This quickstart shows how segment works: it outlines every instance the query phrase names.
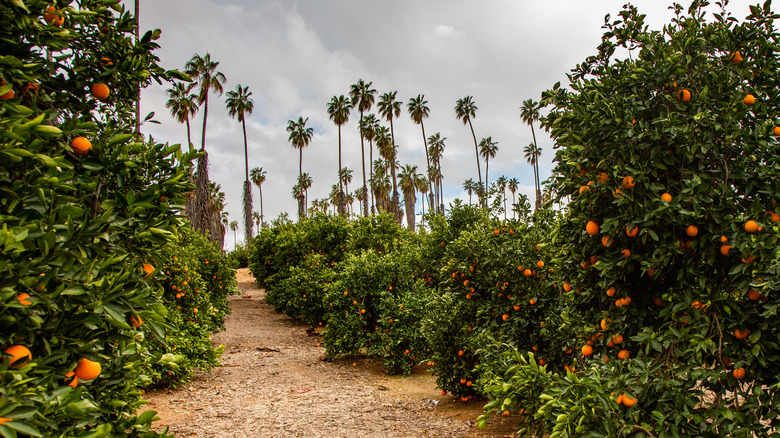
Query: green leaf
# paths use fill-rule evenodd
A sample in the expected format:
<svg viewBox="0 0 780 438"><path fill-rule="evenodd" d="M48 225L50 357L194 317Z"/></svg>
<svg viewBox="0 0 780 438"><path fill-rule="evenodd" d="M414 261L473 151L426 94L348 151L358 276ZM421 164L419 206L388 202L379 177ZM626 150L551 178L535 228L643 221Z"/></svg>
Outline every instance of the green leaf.
<svg viewBox="0 0 780 438"><path fill-rule="evenodd" d="M35 437L41 437L42 435L38 429L32 425L14 420L14 421L5 422L4 426L12 429L18 432L24 433L30 436Z"/></svg>

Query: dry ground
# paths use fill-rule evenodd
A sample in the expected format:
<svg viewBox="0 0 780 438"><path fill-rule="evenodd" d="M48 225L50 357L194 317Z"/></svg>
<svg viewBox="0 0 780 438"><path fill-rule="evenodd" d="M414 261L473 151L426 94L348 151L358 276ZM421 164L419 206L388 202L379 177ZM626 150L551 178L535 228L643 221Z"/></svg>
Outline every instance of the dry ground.
<svg viewBox="0 0 780 438"><path fill-rule="evenodd" d="M226 322L226 331L213 335L213 343L225 345L223 366L208 373L197 372L192 382L181 389L160 391L147 394L148 408L158 412L157 430L167 428L177 437L280 437L333 438L374 437L501 438L513 436L517 419L512 417L493 417L485 430L475 430L474 421L483 409L480 402L461 403L451 396L442 396L435 386L434 378L422 368L408 377L385 376L378 361L364 358L344 358L331 362L319 360L324 353L319 336L307 336L305 325L275 312L264 300L264 291L255 287L254 280L245 268L237 273L241 296L230 297L232 312Z"/></svg>

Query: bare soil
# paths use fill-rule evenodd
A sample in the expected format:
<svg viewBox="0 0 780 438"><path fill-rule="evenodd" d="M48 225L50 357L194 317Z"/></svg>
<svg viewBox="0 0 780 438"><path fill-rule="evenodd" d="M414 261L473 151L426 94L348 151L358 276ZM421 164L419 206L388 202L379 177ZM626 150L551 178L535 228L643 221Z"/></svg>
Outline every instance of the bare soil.
<svg viewBox="0 0 780 438"><path fill-rule="evenodd" d="M384 375L379 360L360 357L341 358L333 361L321 361L325 351L318 336L306 334L307 326L277 313L264 300L264 290L256 288L254 280L245 268L236 273L241 294L230 298L232 313L227 319L225 331L214 335L211 342L224 345L223 365L210 373L196 372L191 383L180 389L153 392L146 395L149 404L144 407L157 411L159 419L154 425L157 430L166 429L177 437L277 437L336 438L369 437L506 438L515 436L517 417L494 417L485 429L477 430L473 424L482 411L483 401L463 403L448 395L443 397L436 388L435 379L422 367L407 377Z"/></svg>

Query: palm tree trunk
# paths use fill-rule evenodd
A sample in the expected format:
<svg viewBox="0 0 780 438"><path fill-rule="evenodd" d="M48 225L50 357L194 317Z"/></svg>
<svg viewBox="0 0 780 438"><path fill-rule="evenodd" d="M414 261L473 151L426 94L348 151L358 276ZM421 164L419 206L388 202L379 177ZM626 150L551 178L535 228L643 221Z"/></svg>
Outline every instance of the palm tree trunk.
<svg viewBox="0 0 780 438"><path fill-rule="evenodd" d="M431 207L434 201L433 198L433 192L434 184L430 177L430 167L431 169L429 155L427 145L427 141L424 128L424 123L421 118L420 122L424 143L424 147L426 159L427 172L426 175L428 176L430 193L429 200Z"/></svg>
<svg viewBox="0 0 780 438"><path fill-rule="evenodd" d="M187 131L188 146L188 150L189 152L193 152L193 147L191 139L191 132L189 118L188 116L185 120Z"/></svg>
<svg viewBox="0 0 780 438"><path fill-rule="evenodd" d="M299 192L297 196L298 206L298 213L299 221L303 219L306 215L306 205L305 198L303 195L303 191L301 187ZM299 150L299 185L302 184L302 152L303 148L301 147Z"/></svg>
<svg viewBox="0 0 780 438"><path fill-rule="evenodd" d="M369 141L370 147L370 162L369 169L370 179L373 180L373 141ZM371 198L371 214L375 216L376 210L373 189L372 189L370 194Z"/></svg>
<svg viewBox="0 0 780 438"><path fill-rule="evenodd" d="M393 213L398 224L400 225L402 217L400 209L400 202L397 184L396 171L396 145L394 139L393 125L392 118L390 118L391 131L392 151L391 171L393 186L393 192L391 204L391 209Z"/></svg>
<svg viewBox="0 0 780 438"><path fill-rule="evenodd" d="M478 145L477 141L470 118L468 120L469 125L473 138L475 146L475 153L476 153L479 183L479 189L477 193L481 200L480 192L482 192L482 187L481 171L479 158L479 154Z"/></svg>
<svg viewBox="0 0 780 438"><path fill-rule="evenodd" d="M414 207L416 202L416 197L413 191L410 193L405 193L405 205L407 225L408 229L413 232L415 231L415 211Z"/></svg>
<svg viewBox="0 0 780 438"><path fill-rule="evenodd" d="M260 198L260 210L261 208L260 216L261 224L265 225L264 224L263 204L262 188L260 184L259 186Z"/></svg>
<svg viewBox="0 0 780 438"><path fill-rule="evenodd" d="M489 187L488 182L489 160L486 156L486 172L485 187L483 205L486 208L488 204L488 199L489 197L488 188Z"/></svg>
<svg viewBox="0 0 780 438"><path fill-rule="evenodd" d="M339 168L337 174L339 182L339 191L337 201L338 199L338 212L342 217L346 217L345 206L345 198L344 194L342 181L341 176L342 163L341 144L341 125L338 125L338 135L339 145L338 164Z"/></svg>
<svg viewBox="0 0 780 438"><path fill-rule="evenodd" d="M196 205L195 212L196 218L195 229L200 231L205 234L210 229L209 225L210 219L209 215L208 184L209 179L208 174L208 154L206 153L198 159L198 164L196 186ZM205 151L205 145L207 121L208 109L208 93L204 100L204 106L202 132L202 141L200 151ZM209 236L210 240L213 239L213 236Z"/></svg>
<svg viewBox="0 0 780 438"><path fill-rule="evenodd" d="M365 168L365 160L364 139L362 131L360 132L361 144L361 162L362 166L363 186L364 193L368 194L367 193L367 184ZM362 201L363 207L363 211L364 217L368 217L368 199L366 195ZM363 126L363 111L360 111L360 121L359 127Z"/></svg>
<svg viewBox="0 0 780 438"><path fill-rule="evenodd" d="M539 209L541 206L541 200L540 179L538 167L538 156L535 151L538 149L537 142L535 136L535 131L533 127L533 123L531 123L532 134L534 147L534 161L535 183L536 198L535 203L535 209Z"/></svg>
<svg viewBox="0 0 780 438"><path fill-rule="evenodd" d="M244 194L244 200L243 204L244 210L245 234L245 238L247 245L253 236L252 213L253 209L252 202L251 183L249 179L248 156L248 146L246 132L245 120L242 116L242 128L244 139L245 161L245 171Z"/></svg>

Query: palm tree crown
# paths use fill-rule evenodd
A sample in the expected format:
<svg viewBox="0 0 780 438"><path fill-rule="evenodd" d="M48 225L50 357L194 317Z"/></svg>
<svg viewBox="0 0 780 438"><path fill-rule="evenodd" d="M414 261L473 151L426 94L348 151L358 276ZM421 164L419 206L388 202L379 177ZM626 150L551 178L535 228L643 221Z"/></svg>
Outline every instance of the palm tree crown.
<svg viewBox="0 0 780 438"><path fill-rule="evenodd" d="M352 104L343 94L337 97L335 95L328 104L327 109L329 117L338 127L338 135L339 145L338 158L339 172L341 171L342 165L341 142L341 126L347 122L349 118L350 111L352 108ZM339 212L342 216L346 216L343 186L341 184L341 179L339 179L339 183L338 204Z"/></svg>
<svg viewBox="0 0 780 438"><path fill-rule="evenodd" d="M478 194L482 191L482 184L480 163L478 146L472 123L472 119L475 118L476 112L478 108L472 99L472 96L467 96L457 100L455 108L456 117L463 122L464 125L468 124L470 128L474 142L480 190L479 189Z"/></svg>
<svg viewBox="0 0 780 438"><path fill-rule="evenodd" d="M195 115L199 108L196 102L196 96L190 92L194 87L196 83L192 82L186 84L182 82L176 82L166 91L169 97L166 103L166 108L170 109L172 115L180 123L185 123L187 128L187 138L189 150L193 149L190 130L190 117Z"/></svg>
<svg viewBox="0 0 780 438"><path fill-rule="evenodd" d="M521 119L531 127L533 139L533 151L530 153L528 152L529 148L523 149L526 154L526 158L530 164L532 164L534 171L536 197L535 208L541 208L541 192L539 171L538 164L538 158L542 152L538 147L533 126L534 122L539 121L539 103L531 99L525 100L520 108L521 112Z"/></svg>
<svg viewBox="0 0 780 438"><path fill-rule="evenodd" d="M366 82L361 79L356 83L351 86L350 93L351 105L356 106L360 114L359 129L361 136L361 162L363 181L363 191L367 192L367 185L365 163L365 157L363 127L363 113L370 110L373 105L377 91L370 88L373 82ZM363 205L363 212L364 216L368 216L368 199L365 195L361 200Z"/></svg>

